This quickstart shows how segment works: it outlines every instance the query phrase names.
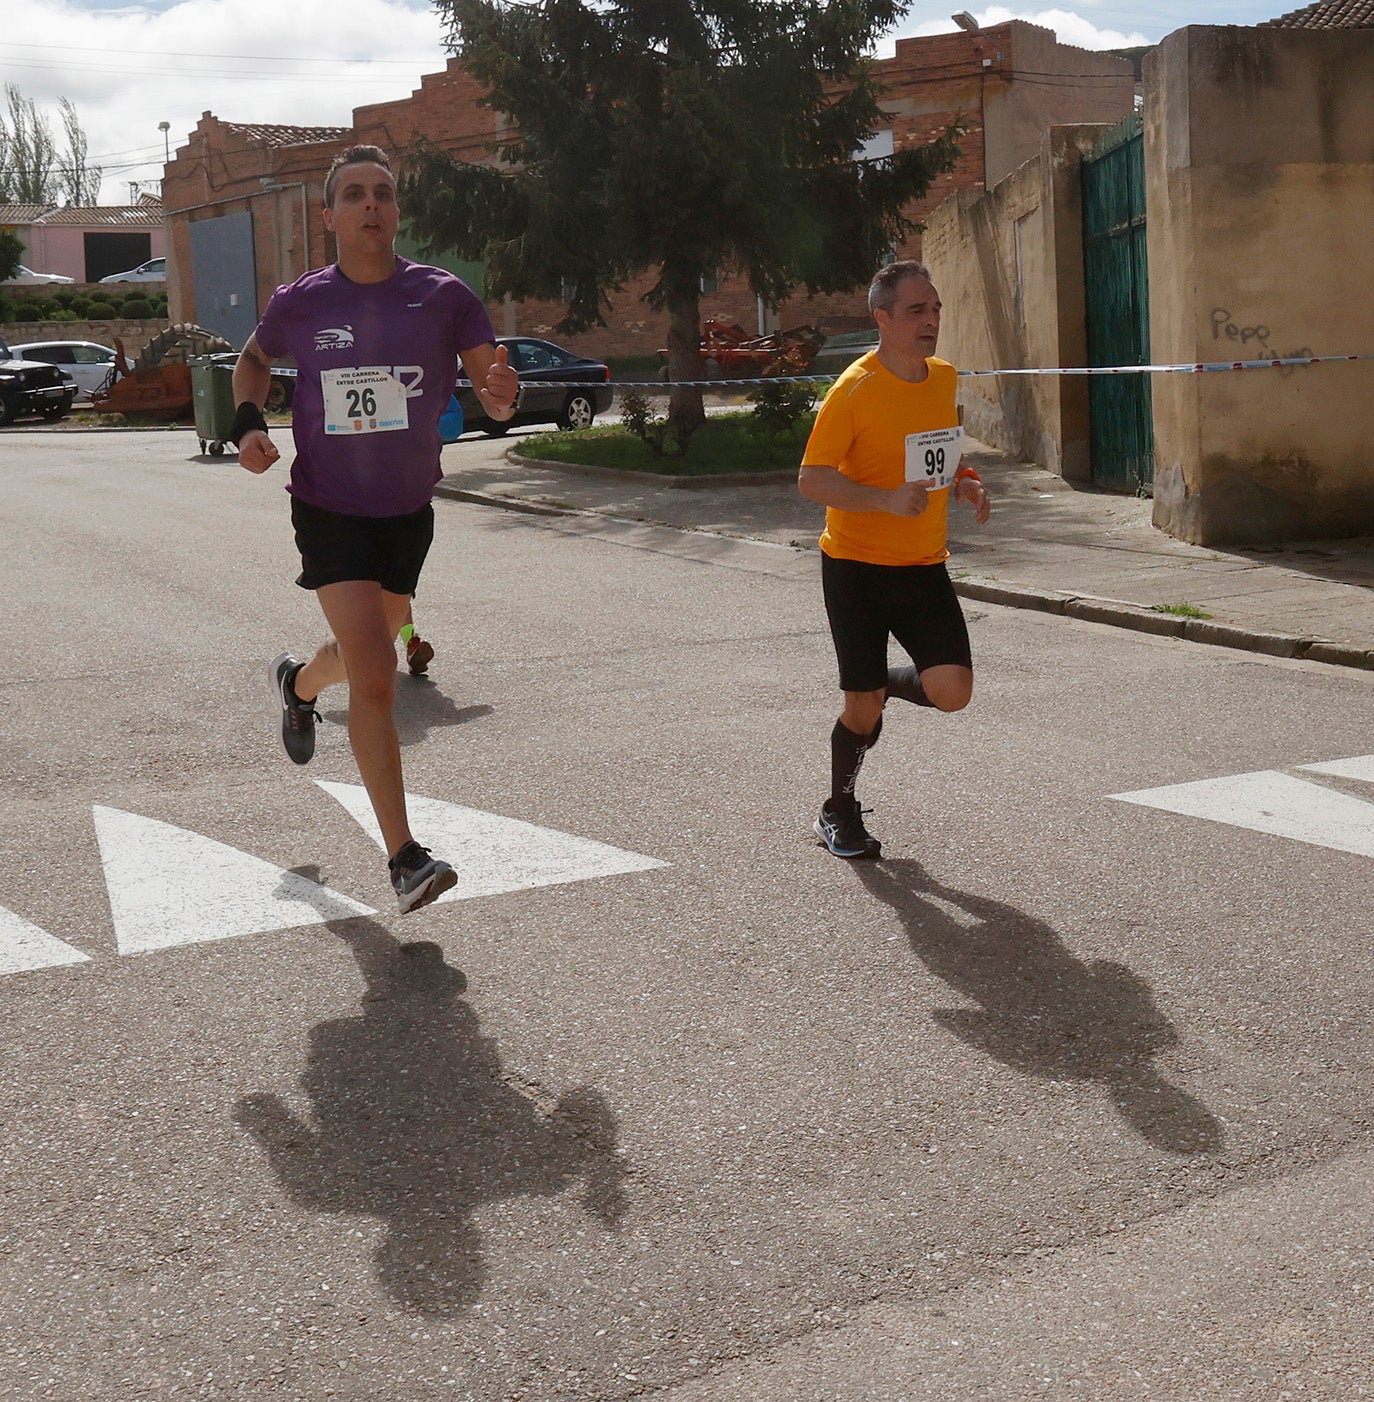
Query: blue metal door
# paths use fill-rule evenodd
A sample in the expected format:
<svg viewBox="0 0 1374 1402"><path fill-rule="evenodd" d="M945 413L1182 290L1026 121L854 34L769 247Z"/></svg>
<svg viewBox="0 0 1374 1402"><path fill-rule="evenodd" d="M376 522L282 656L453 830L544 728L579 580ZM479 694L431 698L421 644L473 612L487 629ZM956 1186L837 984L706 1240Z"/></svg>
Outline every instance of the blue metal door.
<svg viewBox="0 0 1374 1402"><path fill-rule="evenodd" d="M257 326L258 316L252 213L245 211L189 224L194 302L196 323L222 336L237 348L241 348Z"/></svg>

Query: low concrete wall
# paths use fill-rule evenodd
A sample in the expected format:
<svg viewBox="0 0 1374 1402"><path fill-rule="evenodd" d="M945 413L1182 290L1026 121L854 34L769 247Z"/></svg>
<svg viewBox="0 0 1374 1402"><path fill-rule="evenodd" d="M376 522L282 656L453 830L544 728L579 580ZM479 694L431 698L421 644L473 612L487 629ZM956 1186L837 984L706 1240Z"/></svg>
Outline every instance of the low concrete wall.
<svg viewBox="0 0 1374 1402"><path fill-rule="evenodd" d="M166 320L152 320L113 320L64 322L21 322L0 324L0 338L10 345L52 341L82 340L94 342L114 349L116 337L122 341L127 358L132 360L155 335L169 327Z"/></svg>
<svg viewBox="0 0 1374 1402"><path fill-rule="evenodd" d="M965 193L944 202L929 219L924 239L925 256L944 304L940 354L964 370L1082 366L1086 356L1080 178L1081 156L1108 127L1095 124L1052 128L1042 140L1040 153L980 198ZM966 426L972 435L1074 481L1090 480L1088 394L1085 378L1013 376L962 378L958 395Z"/></svg>
<svg viewBox="0 0 1374 1402"><path fill-rule="evenodd" d="M1368 254L1374 215L1374 30L1306 31L1197 26L1171 33L1145 60L1145 139L1152 358L1158 362L1198 362L1374 352L1374 261ZM1207 545L1245 545L1374 534L1374 361L1290 369L1157 377L1153 388L1156 441L1155 524L1181 539Z"/></svg>

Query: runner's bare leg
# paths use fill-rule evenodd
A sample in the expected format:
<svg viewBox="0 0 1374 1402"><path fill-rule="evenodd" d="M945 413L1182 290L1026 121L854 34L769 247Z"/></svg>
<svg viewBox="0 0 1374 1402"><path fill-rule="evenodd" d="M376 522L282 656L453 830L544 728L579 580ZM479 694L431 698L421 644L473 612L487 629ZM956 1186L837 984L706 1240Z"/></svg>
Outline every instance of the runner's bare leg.
<svg viewBox="0 0 1374 1402"><path fill-rule="evenodd" d="M409 595L390 594L373 581L347 581L320 587L316 592L337 643L349 685L348 738L380 827L389 859L412 838L407 814L399 744L394 719L396 666L395 639L410 603Z"/></svg>

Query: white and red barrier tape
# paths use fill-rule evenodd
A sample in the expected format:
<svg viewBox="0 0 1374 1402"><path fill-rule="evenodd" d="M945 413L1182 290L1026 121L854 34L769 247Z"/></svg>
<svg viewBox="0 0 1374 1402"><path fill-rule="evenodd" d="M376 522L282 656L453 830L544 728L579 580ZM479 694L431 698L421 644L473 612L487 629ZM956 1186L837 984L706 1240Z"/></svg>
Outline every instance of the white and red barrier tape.
<svg viewBox="0 0 1374 1402"><path fill-rule="evenodd" d="M958 370L959 377L1018 376L1079 376L1194 373L1264 369L1374 360L1374 353L1348 355L1288 357L1260 360L1182 364L1097 367L1003 369L997 370ZM839 375L799 375L753 378L719 378L710 380L658 381L610 381L610 388L643 392L658 392L674 388L728 389L783 383L827 384L837 379ZM588 388L587 382L529 381L553 388Z"/></svg>

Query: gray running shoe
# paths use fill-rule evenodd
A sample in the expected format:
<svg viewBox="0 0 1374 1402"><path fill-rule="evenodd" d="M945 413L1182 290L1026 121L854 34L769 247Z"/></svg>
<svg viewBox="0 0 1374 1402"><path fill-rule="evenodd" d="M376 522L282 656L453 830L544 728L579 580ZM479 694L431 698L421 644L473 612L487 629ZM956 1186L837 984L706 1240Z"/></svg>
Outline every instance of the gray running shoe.
<svg viewBox="0 0 1374 1402"><path fill-rule="evenodd" d="M429 851L412 840L402 847L389 862L391 880L402 914L418 909L430 903L457 883L456 873L448 863L432 857Z"/></svg>
<svg viewBox="0 0 1374 1402"><path fill-rule="evenodd" d="M863 820L863 811L856 806L851 812L835 811L826 801L813 827L817 835L832 854L847 859L875 859L881 855L881 843L867 832Z"/></svg>
<svg viewBox="0 0 1374 1402"><path fill-rule="evenodd" d="M282 708L281 733L287 756L298 765L305 765L312 759L315 748L315 729L319 718L312 702L302 702L296 695L293 685L295 677L304 664L284 652L272 661L270 673L273 689Z"/></svg>

